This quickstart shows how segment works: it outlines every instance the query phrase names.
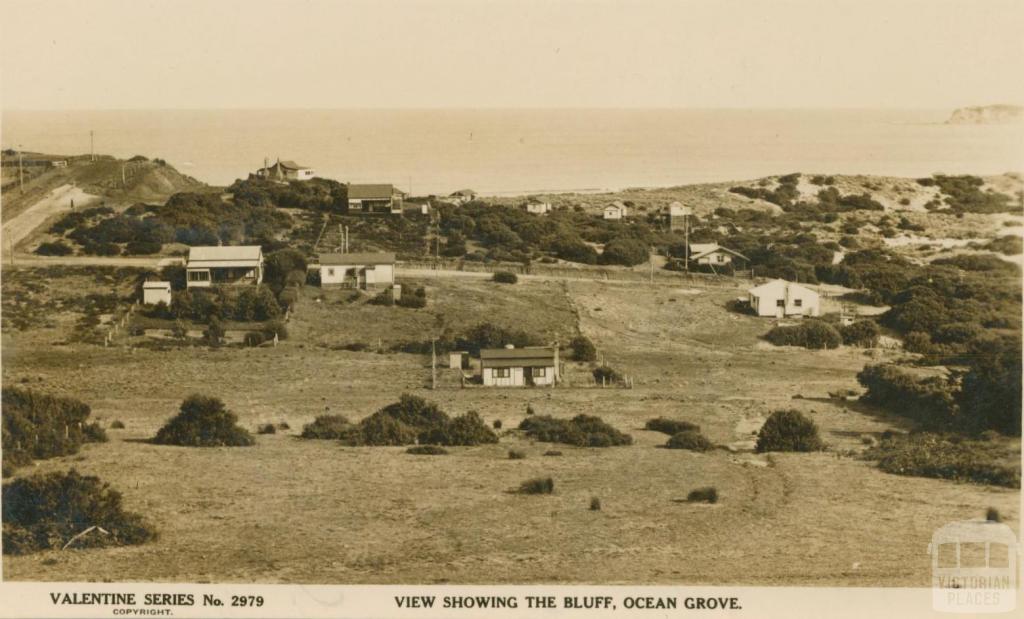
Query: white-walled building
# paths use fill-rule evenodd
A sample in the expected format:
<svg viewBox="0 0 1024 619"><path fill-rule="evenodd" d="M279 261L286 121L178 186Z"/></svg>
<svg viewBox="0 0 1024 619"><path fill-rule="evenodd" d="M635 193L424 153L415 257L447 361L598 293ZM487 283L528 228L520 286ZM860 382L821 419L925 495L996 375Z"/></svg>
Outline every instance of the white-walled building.
<svg viewBox="0 0 1024 619"><path fill-rule="evenodd" d="M628 214L627 206L620 201L617 201L612 204L605 207L603 213L603 218L607 220L619 220L626 217Z"/></svg>
<svg viewBox="0 0 1024 619"><path fill-rule="evenodd" d="M507 387L524 386L552 386L558 381L558 352L556 347L527 347L519 349L509 347L497 349L481 349L480 353L482 382L484 386L503 386Z"/></svg>
<svg viewBox="0 0 1024 619"><path fill-rule="evenodd" d="M542 215L546 214L552 210L552 204L548 202L545 202L536 198L531 198L524 204L523 208L529 213Z"/></svg>
<svg viewBox="0 0 1024 619"><path fill-rule="evenodd" d="M319 255L319 266L321 286L338 286L362 289L394 285L395 254L387 252L376 253L328 253Z"/></svg>
<svg viewBox="0 0 1024 619"><path fill-rule="evenodd" d="M246 284L257 285L262 282L264 261L261 246L198 246L190 248L186 264L186 288L207 287L223 284Z"/></svg>
<svg viewBox="0 0 1024 619"><path fill-rule="evenodd" d="M309 167L298 164L293 161L281 161L279 158L276 163L272 165L267 165L256 172L256 176L268 180L284 181L295 180L304 181L314 178L315 174L315 170Z"/></svg>
<svg viewBox="0 0 1024 619"><path fill-rule="evenodd" d="M162 302L169 306L172 300L171 283L167 281L147 281L143 283L143 303L147 305L155 305Z"/></svg>
<svg viewBox="0 0 1024 619"><path fill-rule="evenodd" d="M735 258L748 261L746 257L738 252L721 246L716 243L691 243L689 247L689 259L698 264L705 264L715 266L723 266L727 264L731 264Z"/></svg>
<svg viewBox="0 0 1024 619"><path fill-rule="evenodd" d="M782 318L788 316L818 316L820 312L820 297L818 293L806 287L780 279L777 279L753 288L748 291L750 305L757 316Z"/></svg>
<svg viewBox="0 0 1024 619"><path fill-rule="evenodd" d="M349 212L403 214L405 193L390 184L360 184L353 183L347 185Z"/></svg>

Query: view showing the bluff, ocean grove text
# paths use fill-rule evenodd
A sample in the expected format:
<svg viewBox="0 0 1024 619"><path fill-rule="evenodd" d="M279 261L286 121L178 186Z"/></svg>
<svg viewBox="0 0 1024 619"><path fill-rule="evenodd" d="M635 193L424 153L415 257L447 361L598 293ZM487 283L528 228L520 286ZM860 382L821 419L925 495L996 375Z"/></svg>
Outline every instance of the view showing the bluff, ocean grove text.
<svg viewBox="0 0 1024 619"><path fill-rule="evenodd" d="M224 19L227 3L185 3L204 18L102 1L93 10L130 26L136 51L111 66L90 62L122 47L72 27L82 7L62 2L41 48L27 53L34 11L7 6L19 27L5 26L2 143L2 568L6 582L505 585L538 584L931 587L933 534L1020 523L1022 268L1024 264L1024 120L1017 87L977 77L1012 44L992 13L951 21L953 2L936 9L944 19L899 7L874 31L879 49L810 51L702 2L660 3L537 3L526 18L510 3L397 3L390 11L359 3L309 3L310 14L242 10L221 34L236 45L181 49L181 40L214 41L205 20ZM824 43L814 14L856 36L872 23L869 12L783 3L764 19L801 19L809 41ZM892 54L899 80L875 56L914 43L936 60ZM606 44L620 24L649 35L613 53ZM944 51L967 40L977 63L962 66ZM339 34L356 23L389 25L379 37ZM25 76L32 58L56 72L39 84ZM732 30L758 50L714 48ZM694 38L725 57L715 67L692 47ZM285 47L302 66L276 64Z"/></svg>

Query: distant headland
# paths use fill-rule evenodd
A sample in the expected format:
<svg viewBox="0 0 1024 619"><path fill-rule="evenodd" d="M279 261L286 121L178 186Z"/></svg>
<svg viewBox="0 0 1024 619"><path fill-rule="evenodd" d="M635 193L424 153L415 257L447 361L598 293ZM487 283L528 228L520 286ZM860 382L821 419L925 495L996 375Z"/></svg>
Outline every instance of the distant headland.
<svg viewBox="0 0 1024 619"><path fill-rule="evenodd" d="M957 108L946 122L948 124L1011 124L1024 123L1024 106L1002 104L994 105Z"/></svg>

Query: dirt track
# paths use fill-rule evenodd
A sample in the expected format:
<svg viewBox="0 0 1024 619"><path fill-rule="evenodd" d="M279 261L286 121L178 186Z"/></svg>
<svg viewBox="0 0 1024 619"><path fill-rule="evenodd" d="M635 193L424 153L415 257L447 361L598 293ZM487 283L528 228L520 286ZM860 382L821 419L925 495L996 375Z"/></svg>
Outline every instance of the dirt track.
<svg viewBox="0 0 1024 619"><path fill-rule="evenodd" d="M16 248L35 230L45 223L52 216L71 209L71 202L74 201L76 207L81 207L96 201L99 197L88 193L77 187L65 184L51 191L43 198L3 225L3 240L5 248L12 246Z"/></svg>

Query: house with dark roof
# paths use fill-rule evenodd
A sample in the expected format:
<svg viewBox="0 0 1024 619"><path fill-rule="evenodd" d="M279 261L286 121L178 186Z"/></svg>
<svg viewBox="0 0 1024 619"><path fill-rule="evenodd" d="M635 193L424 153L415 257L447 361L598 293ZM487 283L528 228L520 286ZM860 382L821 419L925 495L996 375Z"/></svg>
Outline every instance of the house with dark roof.
<svg viewBox="0 0 1024 619"><path fill-rule="evenodd" d="M261 283L264 269L264 260L261 247L257 246L195 246L190 248L186 263L186 288L209 287L216 285L257 285Z"/></svg>
<svg viewBox="0 0 1024 619"><path fill-rule="evenodd" d="M350 212L402 214L403 202L406 194L390 184L357 184L353 183L348 185L348 203Z"/></svg>
<svg viewBox="0 0 1024 619"><path fill-rule="evenodd" d="M256 176L262 179L286 182L292 180L298 180L302 181L312 179L315 175L315 170L290 160L281 161L279 158L276 163L272 165L268 165L265 159L265 166L256 172Z"/></svg>
<svg viewBox="0 0 1024 619"><path fill-rule="evenodd" d="M394 285L394 269L396 258L394 253L386 252L359 252L355 253L324 253L319 255L319 267L321 286L336 286L359 289L365 289L390 286Z"/></svg>
<svg viewBox="0 0 1024 619"><path fill-rule="evenodd" d="M510 345L505 348L480 350L481 379L484 386L510 387L525 386L554 386L559 379L558 347L533 347L515 348Z"/></svg>
<svg viewBox="0 0 1024 619"><path fill-rule="evenodd" d="M734 259L746 263L750 260L741 253L719 245L716 243L691 243L689 246L689 259L694 262L700 265L710 265L713 267L722 266L733 263Z"/></svg>

